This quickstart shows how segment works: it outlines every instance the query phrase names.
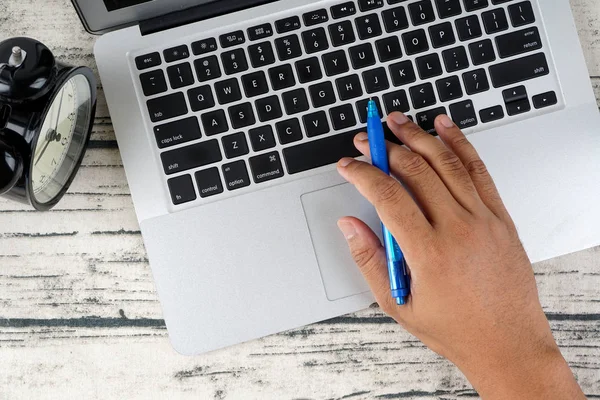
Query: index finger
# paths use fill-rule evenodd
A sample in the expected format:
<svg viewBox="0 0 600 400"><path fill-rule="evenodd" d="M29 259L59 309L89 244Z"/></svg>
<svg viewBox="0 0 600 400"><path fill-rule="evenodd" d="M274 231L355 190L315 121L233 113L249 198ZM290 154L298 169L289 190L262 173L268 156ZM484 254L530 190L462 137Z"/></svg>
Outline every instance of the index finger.
<svg viewBox="0 0 600 400"><path fill-rule="evenodd" d="M338 171L347 181L354 185L357 189L376 209L380 218L396 239L401 246L409 244L416 238L421 238L425 235L429 235L433 232L433 228L421 210L410 195L398 181L367 163L350 158L344 158L338 162ZM422 239L417 241L422 244Z"/></svg>

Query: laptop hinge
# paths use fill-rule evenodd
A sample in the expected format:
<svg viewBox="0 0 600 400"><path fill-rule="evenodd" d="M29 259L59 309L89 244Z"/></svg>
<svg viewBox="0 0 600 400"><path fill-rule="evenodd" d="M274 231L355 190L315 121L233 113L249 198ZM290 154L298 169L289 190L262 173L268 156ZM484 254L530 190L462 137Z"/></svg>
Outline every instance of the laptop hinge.
<svg viewBox="0 0 600 400"><path fill-rule="evenodd" d="M143 36L204 20L253 7L273 2L278 0L219 0L174 12L161 16L139 22L140 31Z"/></svg>

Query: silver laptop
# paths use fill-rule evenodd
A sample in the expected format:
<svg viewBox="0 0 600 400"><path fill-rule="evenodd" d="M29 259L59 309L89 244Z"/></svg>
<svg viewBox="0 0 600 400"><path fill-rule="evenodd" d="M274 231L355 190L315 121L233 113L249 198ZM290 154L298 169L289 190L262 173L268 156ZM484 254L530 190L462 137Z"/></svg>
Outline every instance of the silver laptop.
<svg viewBox="0 0 600 400"><path fill-rule="evenodd" d="M278 0L219 0L209 3L199 0L73 0L88 30L104 34L96 43L95 54L137 214L173 347L183 354L197 354L366 308L374 300L349 254L335 221L343 215L357 215L378 231L380 226L373 208L337 175L334 164L343 156L358 156L351 138L365 127L365 102L374 97L384 112L403 111L433 135L433 118L446 112L465 130L487 164L514 219L529 255L534 262L600 244L600 118L567 0Z"/></svg>

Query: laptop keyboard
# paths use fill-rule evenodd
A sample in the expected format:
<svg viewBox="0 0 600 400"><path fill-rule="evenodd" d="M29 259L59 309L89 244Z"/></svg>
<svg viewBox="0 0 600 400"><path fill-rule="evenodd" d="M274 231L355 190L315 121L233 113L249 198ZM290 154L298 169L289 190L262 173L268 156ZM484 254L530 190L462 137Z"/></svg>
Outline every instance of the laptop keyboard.
<svg viewBox="0 0 600 400"><path fill-rule="evenodd" d="M174 206L196 201L203 201L287 181L301 174L336 162L343 157L360 155L353 145L353 135L365 129L367 100L373 97L382 112L403 111L428 132L435 135L433 121L437 115L447 112L459 126L469 132L497 126L560 108L562 101L534 1L494 0L358 0L339 3L322 1L323 8L305 9L280 18L275 17L198 38L188 43L174 43L171 47L139 52L132 57L141 102L156 140L156 149ZM387 139L398 141L386 127Z"/></svg>

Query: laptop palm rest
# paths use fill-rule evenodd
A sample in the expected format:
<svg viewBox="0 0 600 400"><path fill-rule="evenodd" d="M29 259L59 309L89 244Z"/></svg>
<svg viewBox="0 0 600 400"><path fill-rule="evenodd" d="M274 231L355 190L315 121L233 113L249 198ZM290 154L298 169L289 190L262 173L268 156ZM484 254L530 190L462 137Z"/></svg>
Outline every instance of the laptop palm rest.
<svg viewBox="0 0 600 400"><path fill-rule="evenodd" d="M364 221L380 236L381 232L380 220L373 206L365 199L359 193L352 185L346 183L302 195L301 199L325 290L327 298L332 301L368 291L369 287L352 259L345 240L337 225L338 219L345 216L354 216Z"/></svg>

